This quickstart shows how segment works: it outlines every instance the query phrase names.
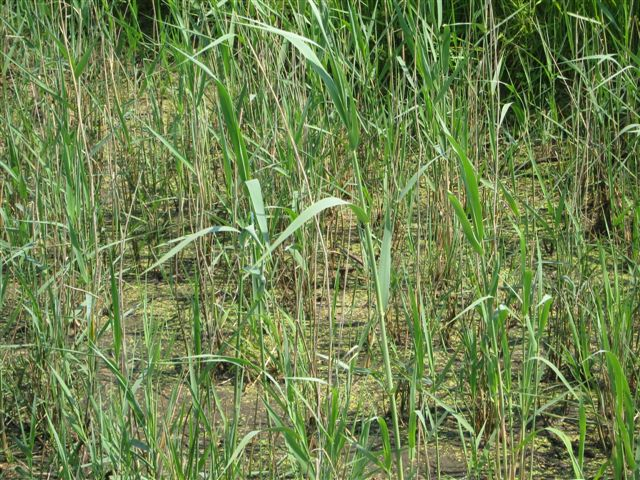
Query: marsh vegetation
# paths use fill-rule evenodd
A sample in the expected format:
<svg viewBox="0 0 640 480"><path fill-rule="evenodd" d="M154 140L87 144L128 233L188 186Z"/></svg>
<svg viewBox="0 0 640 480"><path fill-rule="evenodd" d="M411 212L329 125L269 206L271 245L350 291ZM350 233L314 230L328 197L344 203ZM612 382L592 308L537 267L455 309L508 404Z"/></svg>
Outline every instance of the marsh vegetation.
<svg viewBox="0 0 640 480"><path fill-rule="evenodd" d="M60 1L3 0L0 21L0 478L208 478L427 479L640 478L640 179L640 109L639 4L634 0L314 1L310 0L194 1L178 0Z"/></svg>

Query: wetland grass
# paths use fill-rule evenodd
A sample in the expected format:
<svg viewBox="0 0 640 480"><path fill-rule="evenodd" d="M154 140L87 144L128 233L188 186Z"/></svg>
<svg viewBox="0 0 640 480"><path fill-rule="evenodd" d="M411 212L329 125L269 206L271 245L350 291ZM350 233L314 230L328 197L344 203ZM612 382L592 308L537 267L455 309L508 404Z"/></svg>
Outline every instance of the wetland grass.
<svg viewBox="0 0 640 480"><path fill-rule="evenodd" d="M52 1L4 0L0 22L0 478L194 478L435 479L640 478L640 180L640 4L636 1L331 1L265 0L215 2L178 0Z"/></svg>

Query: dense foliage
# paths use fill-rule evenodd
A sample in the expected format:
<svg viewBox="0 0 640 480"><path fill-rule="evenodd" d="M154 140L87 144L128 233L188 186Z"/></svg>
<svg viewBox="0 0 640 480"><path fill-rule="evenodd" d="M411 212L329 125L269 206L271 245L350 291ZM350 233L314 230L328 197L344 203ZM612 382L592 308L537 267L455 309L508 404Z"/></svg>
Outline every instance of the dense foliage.
<svg viewBox="0 0 640 480"><path fill-rule="evenodd" d="M181 0L4 0L0 17L0 475L14 478L639 478L640 474L640 31L640 4L635 0L469 0L465 1Z"/></svg>

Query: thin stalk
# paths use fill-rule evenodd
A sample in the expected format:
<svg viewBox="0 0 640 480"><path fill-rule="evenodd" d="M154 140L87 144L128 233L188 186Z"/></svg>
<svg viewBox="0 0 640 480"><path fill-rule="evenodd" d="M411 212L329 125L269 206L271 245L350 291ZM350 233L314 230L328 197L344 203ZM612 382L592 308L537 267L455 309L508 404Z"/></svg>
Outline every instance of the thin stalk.
<svg viewBox="0 0 640 480"><path fill-rule="evenodd" d="M403 480L404 476L402 463L400 429L396 402L393 393L394 384L389 352L386 325L385 311L383 306L381 285L377 270L370 220L363 224L365 235L365 247L374 283L376 299L376 307L380 325L381 342L380 343L384 366L385 374L386 388L389 398L396 445L397 469L397 479ZM366 206L361 173L356 151L354 149L352 152L360 203L363 207Z"/></svg>

